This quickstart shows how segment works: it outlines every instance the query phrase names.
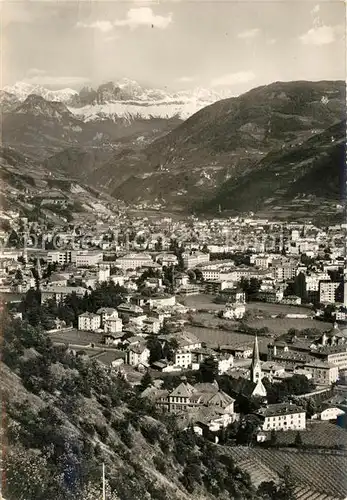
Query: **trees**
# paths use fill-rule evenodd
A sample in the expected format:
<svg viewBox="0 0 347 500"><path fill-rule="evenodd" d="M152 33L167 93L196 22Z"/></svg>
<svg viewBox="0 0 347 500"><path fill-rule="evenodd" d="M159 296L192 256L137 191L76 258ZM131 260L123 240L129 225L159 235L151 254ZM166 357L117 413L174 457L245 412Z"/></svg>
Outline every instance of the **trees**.
<svg viewBox="0 0 347 500"><path fill-rule="evenodd" d="M295 500L294 489L294 483L289 466L285 466L282 476L280 484L275 484L275 481L264 482L259 485L257 492L257 498L264 500Z"/></svg>
<svg viewBox="0 0 347 500"><path fill-rule="evenodd" d="M246 301L249 301L254 300L259 290L261 285L261 281L256 278L246 279L248 278L242 278L240 282L240 287L244 292L246 296Z"/></svg>
<svg viewBox="0 0 347 500"><path fill-rule="evenodd" d="M146 371L141 380L139 390L140 388L140 392L142 392L153 384L153 380L149 372L147 371Z"/></svg>
<svg viewBox="0 0 347 500"><path fill-rule="evenodd" d="M163 357L163 353L162 346L160 342L157 338L153 337L150 337L147 342L147 346L150 351L150 356L149 360L150 364L151 364L162 359Z"/></svg>
<svg viewBox="0 0 347 500"><path fill-rule="evenodd" d="M275 430L273 429L272 428L270 435L270 443L273 447L277 442L277 435Z"/></svg>
<svg viewBox="0 0 347 500"><path fill-rule="evenodd" d="M202 381L203 382L214 382L218 376L218 362L214 357L210 356L209 356L202 362L200 366L199 371Z"/></svg>
<svg viewBox="0 0 347 500"><path fill-rule="evenodd" d="M303 442L302 437L300 432L298 431L296 434L294 442L295 447L301 448L303 446Z"/></svg>

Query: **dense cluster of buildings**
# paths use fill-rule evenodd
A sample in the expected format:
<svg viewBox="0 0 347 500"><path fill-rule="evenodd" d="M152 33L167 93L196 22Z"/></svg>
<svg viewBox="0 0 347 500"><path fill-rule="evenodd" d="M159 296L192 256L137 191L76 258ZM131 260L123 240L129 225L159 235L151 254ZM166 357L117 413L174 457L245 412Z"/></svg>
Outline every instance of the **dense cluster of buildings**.
<svg viewBox="0 0 347 500"><path fill-rule="evenodd" d="M219 374L228 374L235 382L235 399L221 391L216 384L198 384L193 386L184 381L172 391L150 386L144 393L160 406L186 417L201 431L221 429L238 418L234 405L238 393L267 400L264 378L276 384L296 374L304 375L320 387L328 387L340 380L347 371L347 334L335 324L331 330L313 338L293 338L269 342L266 361L260 359L257 337L253 345L216 346L206 344L184 328L191 310L182 304L186 295L211 294L220 298L219 316L226 320L239 321L246 315L248 290L242 283L257 284L252 298L260 301L290 305L307 304L307 317L323 314L329 306L333 317L342 324L346 319L347 296L343 273L345 265L344 246L345 226L332 226L324 230L309 225L284 225L263 220L241 218L200 221L193 217L179 223L166 218L155 222L144 219L121 220L116 228L101 224L89 229L60 230L59 236L48 233L45 238L51 248L34 248L27 244L19 248L4 248L0 256L0 285L5 297L7 292L23 294L32 288L40 288L42 303L52 299L61 304L71 293L84 298L104 282L122 286L123 301L115 307L101 307L95 311L83 311L77 318L77 329L58 321L51 333L55 342L68 344L75 352L85 351L114 369L127 371L129 367L139 373L149 370L178 373L187 370L198 370L208 357L214 359ZM263 421L262 430L305 429L305 411L289 404L283 405L263 405L258 415ZM161 345L163 358L153 360L149 340L154 338ZM61 247L55 248L51 243L58 239Z"/></svg>

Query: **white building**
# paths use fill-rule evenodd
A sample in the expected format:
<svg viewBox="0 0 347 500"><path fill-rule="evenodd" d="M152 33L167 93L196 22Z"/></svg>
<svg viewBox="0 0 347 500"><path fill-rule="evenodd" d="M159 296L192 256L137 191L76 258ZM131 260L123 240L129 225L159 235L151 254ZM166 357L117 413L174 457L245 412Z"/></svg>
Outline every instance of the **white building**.
<svg viewBox="0 0 347 500"><path fill-rule="evenodd" d="M118 313L116 309L115 308L111 308L103 307L104 308L99 308L96 312L97 314L101 316L101 323L103 326L105 322L108 318L113 317L117 317L118 319Z"/></svg>
<svg viewBox="0 0 347 500"><path fill-rule="evenodd" d="M135 269L143 267L153 267L154 262L149 254L143 253L130 253L116 259L116 266L124 270L131 269Z"/></svg>
<svg viewBox="0 0 347 500"><path fill-rule="evenodd" d="M103 261L103 253L99 251L89 250L82 250L75 252L72 256L72 262L74 262L75 263L77 267L88 267L95 266Z"/></svg>
<svg viewBox="0 0 347 500"><path fill-rule="evenodd" d="M175 354L175 366L178 366L184 369L191 367L192 363L192 352L188 352L181 350L177 350Z"/></svg>
<svg viewBox="0 0 347 500"><path fill-rule="evenodd" d="M281 404L272 404L258 410L257 414L263 418L262 430L267 431L276 430L274 431L299 430L304 430L306 427L306 412L301 408L293 404L279 403Z"/></svg>
<svg viewBox="0 0 347 500"><path fill-rule="evenodd" d="M317 415L320 420L328 421L333 420L335 420L340 416L344 415L345 413L343 410L337 407L329 407L323 410Z"/></svg>
<svg viewBox="0 0 347 500"><path fill-rule="evenodd" d="M106 264L100 264L98 265L97 274L97 280L100 282L104 282L109 280L110 276L110 266Z"/></svg>
<svg viewBox="0 0 347 500"><path fill-rule="evenodd" d="M104 329L105 333L118 333L122 332L123 322L122 324L122 319L119 318L117 312L116 312L112 315L107 317L107 318L104 322Z"/></svg>
<svg viewBox="0 0 347 500"><path fill-rule="evenodd" d="M150 355L150 352L148 348L142 345L134 345L136 346L129 347L129 348L126 354L126 361L128 365L135 366L142 365L147 366L148 364L149 359Z"/></svg>
<svg viewBox="0 0 347 500"><path fill-rule="evenodd" d="M184 252L182 255L184 267L187 269L191 269L200 265L207 264L210 260L210 255L211 254L197 251L192 251L190 252Z"/></svg>
<svg viewBox="0 0 347 500"><path fill-rule="evenodd" d="M78 316L78 329L80 330L91 331L95 331L99 329L101 325L101 319L100 315L91 313L90 312L86 312Z"/></svg>
<svg viewBox="0 0 347 500"><path fill-rule="evenodd" d="M326 281L320 281L319 286L319 301L322 303L333 303L331 304L338 302L336 294L337 289L339 288L341 284L340 282Z"/></svg>
<svg viewBox="0 0 347 500"><path fill-rule="evenodd" d="M161 295L163 296L154 297L150 297L148 301L150 308L153 308L158 307L156 308L170 307L174 306L176 303L176 299L175 295L171 295L165 296L167 295Z"/></svg>

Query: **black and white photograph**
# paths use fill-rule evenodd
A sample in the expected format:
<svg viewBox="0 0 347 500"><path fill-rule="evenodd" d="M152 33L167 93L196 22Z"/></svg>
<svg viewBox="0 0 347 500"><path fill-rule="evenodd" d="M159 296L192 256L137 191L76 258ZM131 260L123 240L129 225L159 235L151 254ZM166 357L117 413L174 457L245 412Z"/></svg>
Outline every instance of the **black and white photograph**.
<svg viewBox="0 0 347 500"><path fill-rule="evenodd" d="M0 0L0 500L347 500L347 347L346 86L346 4L340 0Z"/></svg>

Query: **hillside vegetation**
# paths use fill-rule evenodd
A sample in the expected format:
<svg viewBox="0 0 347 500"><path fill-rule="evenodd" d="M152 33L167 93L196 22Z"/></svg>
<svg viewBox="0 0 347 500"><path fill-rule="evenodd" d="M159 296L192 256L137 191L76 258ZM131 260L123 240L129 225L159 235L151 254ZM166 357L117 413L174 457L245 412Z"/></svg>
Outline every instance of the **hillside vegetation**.
<svg viewBox="0 0 347 500"><path fill-rule="evenodd" d="M2 407L4 415L3 438L6 442L4 453L4 493L6 500L45 500L50 497L59 500L95 500L101 496L101 463L105 463L108 488L108 499L134 500L139 499L171 500L208 499L250 499L261 498L251 485L248 474L241 472L223 448L195 435L191 430L180 431L174 416L160 412L146 399L138 397L138 392L121 377L100 363L85 356L75 356L64 347L54 347L44 331L19 320L14 321L5 316L2 322L4 342L1 369Z"/></svg>

